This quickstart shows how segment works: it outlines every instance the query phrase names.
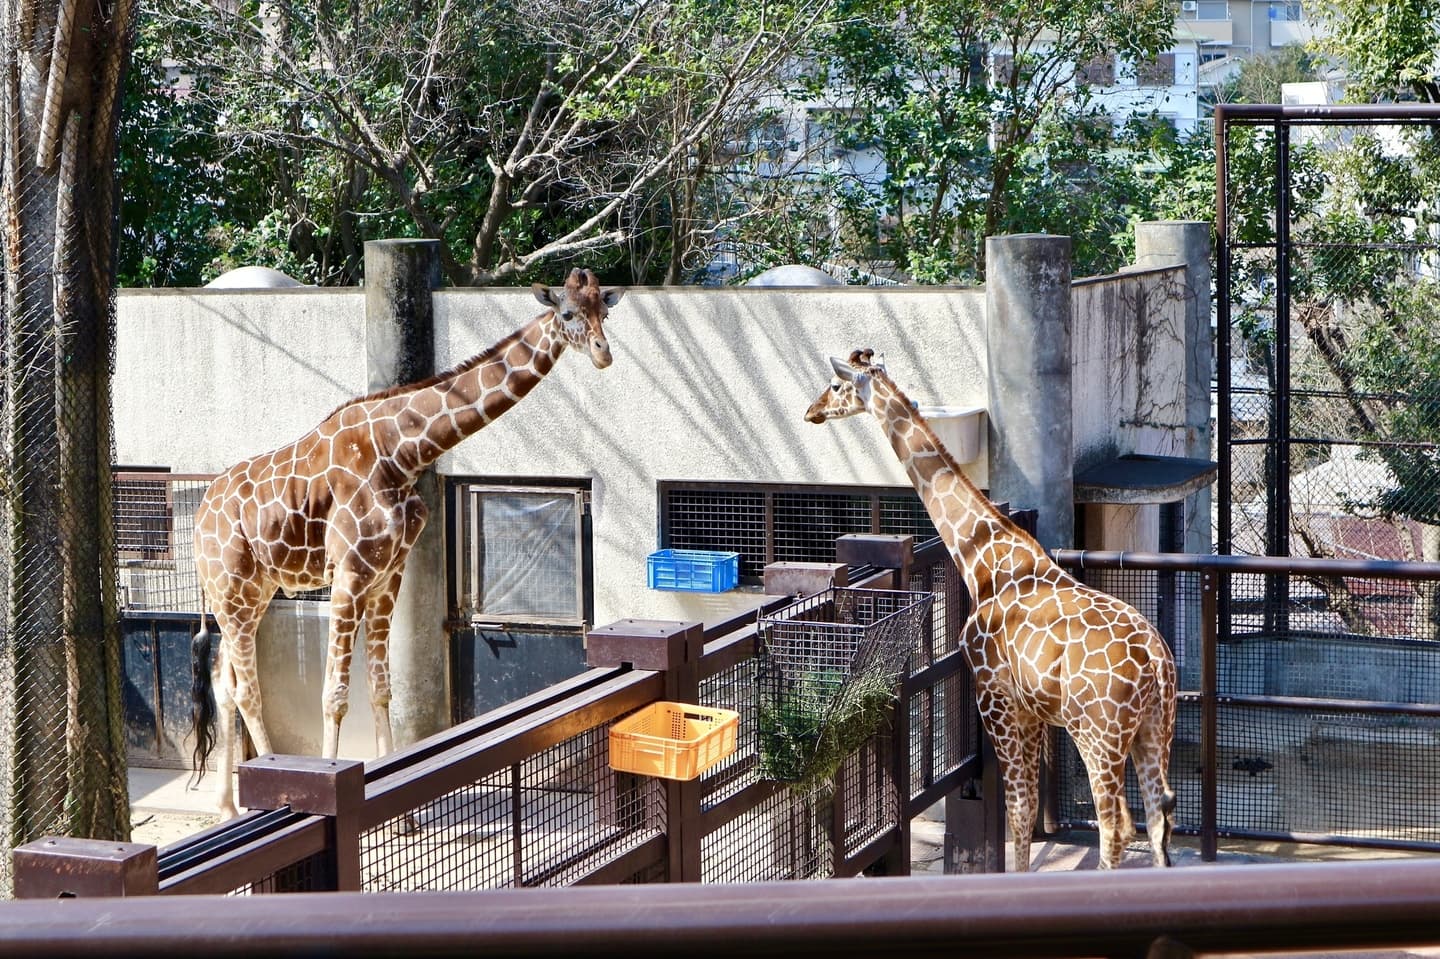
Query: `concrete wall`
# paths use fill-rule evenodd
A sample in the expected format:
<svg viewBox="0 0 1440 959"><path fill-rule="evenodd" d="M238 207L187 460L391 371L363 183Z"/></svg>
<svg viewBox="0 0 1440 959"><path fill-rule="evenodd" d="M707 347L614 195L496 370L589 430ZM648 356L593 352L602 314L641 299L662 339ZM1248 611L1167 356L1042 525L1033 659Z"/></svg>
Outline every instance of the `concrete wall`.
<svg viewBox="0 0 1440 959"><path fill-rule="evenodd" d="M1083 470L1126 452L1186 456L1185 317L1182 268L1172 267L1077 281L1073 289L1073 429L1076 470Z"/></svg>
<svg viewBox="0 0 1440 959"><path fill-rule="evenodd" d="M604 372L570 355L521 405L443 458L439 469L450 476L592 476L597 622L621 618L712 619L718 612L757 601L743 592L710 596L646 590L645 556L657 546L657 480L694 480L909 485L876 423L868 417L817 426L803 421L803 411L828 386L832 374L826 357L868 346L884 353L895 379L921 403L983 404L985 399L982 298L977 291L936 289L712 290L632 290L614 309L606 326L616 362ZM533 311L533 299L492 292L450 291L437 294L437 363L450 364L479 350L517 316ZM985 483L983 463L971 475Z"/></svg>
<svg viewBox="0 0 1440 959"><path fill-rule="evenodd" d="M363 293L349 290L300 289L284 290L220 291L198 290L122 291L118 298L114 398L116 462L129 465L170 466L175 472L219 472L238 460L299 438L342 402L366 391Z"/></svg>
<svg viewBox="0 0 1440 959"><path fill-rule="evenodd" d="M804 423L803 410L830 382L829 356L868 346L884 353L894 376L921 404L984 404L983 293L975 290L922 288L795 290L630 289L607 323L615 364L599 372L581 357L567 355L542 385L521 404L439 461L442 474L477 477L592 477L597 622L626 618L704 618L757 600L740 593L708 598L645 589L645 556L657 546L657 479L905 485L907 481L875 423L867 418L820 426ZM302 435L344 400L365 392L363 297L357 292L277 291L238 294L197 290L122 294L119 300L115 392L117 462L170 467L177 472L211 472ZM441 290L435 297L436 365L447 369L530 320L540 309L528 290ZM986 483L983 459L970 468L977 483Z"/></svg>

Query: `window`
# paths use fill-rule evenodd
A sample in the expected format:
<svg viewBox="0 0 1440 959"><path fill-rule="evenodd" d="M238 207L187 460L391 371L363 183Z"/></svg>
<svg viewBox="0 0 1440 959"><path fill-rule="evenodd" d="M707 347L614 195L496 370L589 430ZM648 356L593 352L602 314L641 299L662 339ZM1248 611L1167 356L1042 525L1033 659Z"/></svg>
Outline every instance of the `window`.
<svg viewBox="0 0 1440 959"><path fill-rule="evenodd" d="M173 515L168 468L153 468L144 470L117 469L112 476L114 530L118 557L122 560L170 560Z"/></svg>
<svg viewBox="0 0 1440 959"><path fill-rule="evenodd" d="M1298 2L1276 2L1272 0L1269 5L1269 21L1280 21L1297 22L1303 19L1302 12L1302 4Z"/></svg>
<svg viewBox="0 0 1440 959"><path fill-rule="evenodd" d="M1157 56L1155 60L1138 65L1136 72L1137 81L1140 85L1151 86L1169 86L1175 83L1175 74L1176 56L1172 53L1165 53Z"/></svg>
<svg viewBox="0 0 1440 959"><path fill-rule="evenodd" d="M1227 0L1198 0L1198 8L1195 15L1196 20L1223 21L1231 19Z"/></svg>
<svg viewBox="0 0 1440 959"><path fill-rule="evenodd" d="M589 571L589 490L578 486L513 486L475 482L454 482L450 488L451 547L454 564L452 607L456 618L469 621L583 628L590 618Z"/></svg>
<svg viewBox="0 0 1440 959"><path fill-rule="evenodd" d="M760 581L765 566L773 562L827 562L835 560L834 541L838 536L851 533L911 534L920 542L937 535L924 506L911 488L725 483L694 483L667 481L659 483L659 544L661 548L727 550L741 554L740 578L752 584Z"/></svg>
<svg viewBox="0 0 1440 959"><path fill-rule="evenodd" d="M1116 79L1115 56L1108 54L1095 57L1088 61L1077 65L1075 76L1077 82L1097 86L1114 86Z"/></svg>

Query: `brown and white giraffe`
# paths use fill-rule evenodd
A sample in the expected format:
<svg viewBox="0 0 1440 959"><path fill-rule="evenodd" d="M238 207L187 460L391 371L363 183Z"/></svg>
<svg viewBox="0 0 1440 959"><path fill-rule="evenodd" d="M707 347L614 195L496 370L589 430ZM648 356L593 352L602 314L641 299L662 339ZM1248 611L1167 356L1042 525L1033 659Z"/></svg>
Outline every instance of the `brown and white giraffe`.
<svg viewBox="0 0 1440 959"><path fill-rule="evenodd" d="M624 291L600 286L594 273L576 268L561 288L534 284L534 294L547 310L526 325L448 372L408 385L384 390L343 404L303 437L274 451L239 462L212 482L196 511L194 535L196 562L207 608L214 613L222 636L211 676L209 633L203 628L195 640L195 766L200 773L217 738L211 731L218 714L218 806L223 818L235 815L231 779L237 708L259 754L272 751L263 720L256 652L257 628L277 588L288 593L331 586L330 618L322 703L324 757L336 757L340 724L346 712L353 643L363 619L369 689L379 753L390 751L392 741L388 706L391 694L387 652L390 621L405 560L426 522L427 508L413 489L420 474L440 456L514 406L549 373L567 346L587 352L596 368L607 368L613 361L602 324Z"/></svg>
<svg viewBox="0 0 1440 959"><path fill-rule="evenodd" d="M1074 580L1048 557L1040 545L993 506L968 479L914 406L867 349L831 362L837 377L806 413L806 420L817 423L869 411L877 418L956 563L972 599L973 611L962 630L961 645L973 672L981 717L996 749L1006 793L1007 815L1018 870L1028 870L1030 841L1038 806L1039 765L1047 726L1063 726L1073 738L1087 769L1101 831L1100 868L1115 868L1135 831L1124 793L1125 758L1133 759L1141 791L1154 864L1169 865L1168 842L1175 799L1166 780L1175 709L1176 672L1172 655L1158 632L1132 606Z"/></svg>

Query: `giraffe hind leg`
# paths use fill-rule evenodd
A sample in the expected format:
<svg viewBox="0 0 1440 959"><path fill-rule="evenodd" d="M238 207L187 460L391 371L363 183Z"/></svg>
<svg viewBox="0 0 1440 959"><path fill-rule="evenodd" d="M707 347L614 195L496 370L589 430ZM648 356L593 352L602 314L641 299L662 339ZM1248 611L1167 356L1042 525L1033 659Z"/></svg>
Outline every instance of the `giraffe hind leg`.
<svg viewBox="0 0 1440 959"><path fill-rule="evenodd" d="M1045 727L1039 721L1027 716L1010 715L1002 722L1004 729L994 729L991 734L1005 791L1006 813L1014 857L1014 868L1018 873L1031 870L1030 853L1031 839L1039 809L1039 761Z"/></svg>
<svg viewBox="0 0 1440 959"><path fill-rule="evenodd" d="M1173 828L1173 816L1176 805L1176 797L1167 780L1170 739L1169 731L1159 729L1161 724L1153 720L1139 728L1131 753L1146 813L1147 836L1151 845L1152 861L1155 866L1171 866L1172 862L1169 851L1169 842Z"/></svg>
<svg viewBox="0 0 1440 959"><path fill-rule="evenodd" d="M223 638L215 661L212 682L216 703L217 735L217 803L222 819L233 818L238 812L234 801L233 773L240 739L236 718L237 710L259 755L263 755L272 751L263 719L256 658L256 635L265 604L259 604L259 615L239 615L232 611L216 612Z"/></svg>
<svg viewBox="0 0 1440 959"><path fill-rule="evenodd" d="M1119 868L1125 848L1134 837L1134 826L1127 806L1124 789L1125 758L1123 754L1117 757L1091 750L1082 750L1089 778L1095 808L1100 829L1100 869Z"/></svg>

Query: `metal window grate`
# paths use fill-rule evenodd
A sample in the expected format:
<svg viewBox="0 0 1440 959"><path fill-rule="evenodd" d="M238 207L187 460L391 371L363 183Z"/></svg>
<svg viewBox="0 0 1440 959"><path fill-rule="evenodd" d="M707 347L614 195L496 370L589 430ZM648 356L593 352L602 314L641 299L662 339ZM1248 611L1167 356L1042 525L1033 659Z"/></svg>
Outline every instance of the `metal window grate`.
<svg viewBox="0 0 1440 959"><path fill-rule="evenodd" d="M728 483L694 483L668 481L660 482L660 548L723 550L740 553L742 580L757 583L766 565L773 562L829 562L835 559L835 541L840 535L859 533L912 534L919 542L937 535L917 494L906 488Z"/></svg>
<svg viewBox="0 0 1440 959"><path fill-rule="evenodd" d="M741 577L756 577L769 561L770 554L766 499L764 492L732 488L696 487L668 487L661 485L661 548L725 550L740 554Z"/></svg>
<svg viewBox="0 0 1440 959"><path fill-rule="evenodd" d="M193 527L195 511L209 484L210 477L174 475L163 472L118 472L113 473L114 507L113 516L119 572L121 607L128 612L199 612L200 593L193 557Z"/></svg>

